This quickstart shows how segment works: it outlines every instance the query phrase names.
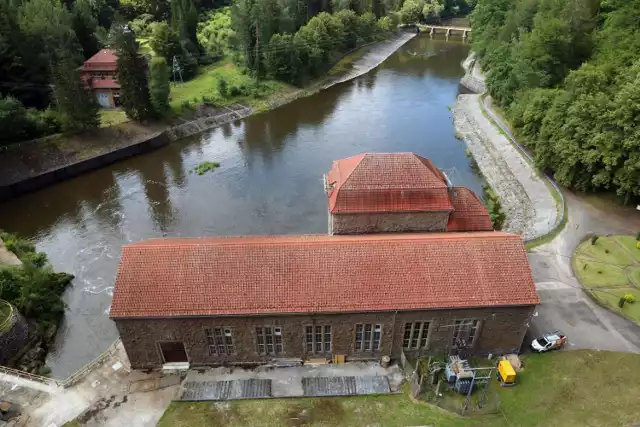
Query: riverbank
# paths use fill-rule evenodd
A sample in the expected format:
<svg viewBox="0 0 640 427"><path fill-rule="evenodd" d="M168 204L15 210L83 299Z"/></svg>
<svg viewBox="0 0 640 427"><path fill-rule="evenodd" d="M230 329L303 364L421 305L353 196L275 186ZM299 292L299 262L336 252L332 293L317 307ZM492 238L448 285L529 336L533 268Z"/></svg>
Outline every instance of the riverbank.
<svg viewBox="0 0 640 427"><path fill-rule="evenodd" d="M528 162L501 129L497 128L485 113L482 94L463 94L458 96L454 109L454 125L457 133L465 142L488 183L499 196L507 218L504 230L523 235L527 242L549 234L560 224L564 206L560 208L544 180L532 164ZM466 73L460 83L471 90L485 92L484 77L472 54L462 63Z"/></svg>
<svg viewBox="0 0 640 427"><path fill-rule="evenodd" d="M273 109L298 99L360 76L375 68L416 34L401 32L389 40L374 43L347 54L323 77L302 89L273 94L265 99L253 104L253 108L239 104L221 108L191 105L187 115L191 120L180 119L171 127L165 123L140 124L132 121L107 128L102 128L87 134L69 135L56 135L38 140L27 141L0 148L0 201L28 192L106 165L165 145L164 134L171 140L183 138L259 113ZM163 143L154 143L155 139L163 139ZM331 71L338 68L339 73ZM136 149L137 145L145 149Z"/></svg>

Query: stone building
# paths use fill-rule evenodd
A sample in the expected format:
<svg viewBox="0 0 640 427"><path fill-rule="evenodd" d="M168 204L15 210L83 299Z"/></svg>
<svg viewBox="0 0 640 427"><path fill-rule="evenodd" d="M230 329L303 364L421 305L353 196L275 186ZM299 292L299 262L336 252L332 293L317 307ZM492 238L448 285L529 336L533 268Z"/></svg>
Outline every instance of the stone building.
<svg viewBox="0 0 640 427"><path fill-rule="evenodd" d="M493 231L490 217L482 203L470 189L452 186L445 174L428 159L412 153L367 153L335 161L331 170L325 177L325 187L329 201L329 234L346 234L408 232L459 231Z"/></svg>
<svg viewBox="0 0 640 427"><path fill-rule="evenodd" d="M117 79L117 58L115 49L102 49L92 57L85 61L83 65L80 69L80 75L85 84L85 86L93 92L99 105L104 108L114 108L120 106L120 85Z"/></svg>
<svg viewBox="0 0 640 427"><path fill-rule="evenodd" d="M518 352L538 299L521 236L497 232L438 232L354 235L277 236L149 240L125 246L117 276L110 316L115 322L133 368L156 368L166 363L187 362L192 366L243 363L261 363L283 359L303 360L344 356L347 360L378 359L385 355L397 358L401 352L423 354L462 349L471 354Z"/></svg>

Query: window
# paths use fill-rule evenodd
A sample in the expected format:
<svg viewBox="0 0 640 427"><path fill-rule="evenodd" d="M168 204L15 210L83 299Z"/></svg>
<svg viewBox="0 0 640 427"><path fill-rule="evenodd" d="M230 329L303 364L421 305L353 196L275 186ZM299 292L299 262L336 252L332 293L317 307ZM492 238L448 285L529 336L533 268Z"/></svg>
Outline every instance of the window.
<svg viewBox="0 0 640 427"><path fill-rule="evenodd" d="M270 355L283 353L282 335L282 331L280 327L264 326L266 327L256 327L256 338L257 352L260 354L266 354Z"/></svg>
<svg viewBox="0 0 640 427"><path fill-rule="evenodd" d="M454 331L453 342L454 347L465 347L472 346L476 337L480 321L479 320L465 319L455 321L454 327Z"/></svg>
<svg viewBox="0 0 640 427"><path fill-rule="evenodd" d="M314 326L305 326L305 347L307 353L331 353L331 345L332 331L330 325L318 325Z"/></svg>
<svg viewBox="0 0 640 427"><path fill-rule="evenodd" d="M205 331L210 356L211 355L217 356L226 355L231 355L235 354L234 344L233 343L232 330L229 328L215 328L211 329L207 328Z"/></svg>
<svg viewBox="0 0 640 427"><path fill-rule="evenodd" d="M419 322L409 322L405 324L403 348L407 350L423 349L427 348L428 342L428 336L430 323L421 321Z"/></svg>
<svg viewBox="0 0 640 427"><path fill-rule="evenodd" d="M381 324L372 325L374 324L356 324L355 343L355 351L376 351L380 349L381 335Z"/></svg>

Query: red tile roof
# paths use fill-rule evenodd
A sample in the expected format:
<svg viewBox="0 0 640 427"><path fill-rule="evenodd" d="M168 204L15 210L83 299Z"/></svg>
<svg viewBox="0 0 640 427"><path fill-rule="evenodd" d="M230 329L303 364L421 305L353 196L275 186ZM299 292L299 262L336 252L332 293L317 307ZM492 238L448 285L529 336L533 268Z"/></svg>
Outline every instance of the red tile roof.
<svg viewBox="0 0 640 427"><path fill-rule="evenodd" d="M521 236L497 232L477 232L473 233L440 233L343 236L262 236L250 237L152 240L124 246L110 313L111 318L236 315L253 315L283 313L322 313L527 305L539 303Z"/></svg>
<svg viewBox="0 0 640 427"><path fill-rule="evenodd" d="M447 194L447 181L444 175L430 160L412 153L367 153L336 161L327 176L326 184L333 187L329 193L329 208L331 213L399 212L434 211L450 211L452 207Z"/></svg>
<svg viewBox="0 0 640 427"><path fill-rule="evenodd" d="M94 78L90 80L90 84L93 89L116 89L120 88L120 86L118 82L112 78L106 78L102 79L98 78Z"/></svg>
<svg viewBox="0 0 640 427"><path fill-rule="evenodd" d="M486 209L483 204L477 197L474 192L465 187L453 187L450 192L450 199L454 209L450 214L446 230L451 231L489 231L493 230L491 219Z"/></svg>
<svg viewBox="0 0 640 427"><path fill-rule="evenodd" d="M105 70L116 70L117 57L115 49L101 49L100 51L90 58L84 62L83 69L88 71L92 70L96 71Z"/></svg>

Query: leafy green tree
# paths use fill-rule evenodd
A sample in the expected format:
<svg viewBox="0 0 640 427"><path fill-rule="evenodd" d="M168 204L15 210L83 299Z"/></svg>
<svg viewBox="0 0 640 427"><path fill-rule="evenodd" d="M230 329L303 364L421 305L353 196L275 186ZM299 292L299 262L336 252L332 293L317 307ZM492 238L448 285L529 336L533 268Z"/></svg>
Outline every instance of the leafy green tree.
<svg viewBox="0 0 640 427"><path fill-rule="evenodd" d="M344 29L344 47L347 49L352 49L357 46L360 30L360 19L353 10L343 9L333 15L341 22Z"/></svg>
<svg viewBox="0 0 640 427"><path fill-rule="evenodd" d="M57 109L60 114L60 118L63 130L68 131L82 131L90 129L97 128L100 122L98 114L98 104L92 93L85 89L84 84L80 78L80 75L73 57L67 51L59 50L53 63L51 76L52 76L53 87L55 102Z"/></svg>
<svg viewBox="0 0 640 427"><path fill-rule="evenodd" d="M198 22L198 12L193 0L171 0L171 26L176 33L178 33L180 40L188 40L197 50L198 44L197 32ZM191 54L195 52L195 49L190 49Z"/></svg>
<svg viewBox="0 0 640 427"><path fill-rule="evenodd" d="M207 20L201 23L198 28L198 40L200 45L203 46L207 54L213 59L218 59L232 52L236 39L235 33L232 28L231 21L231 7L226 7L207 14Z"/></svg>
<svg viewBox="0 0 640 427"><path fill-rule="evenodd" d="M400 12L401 16L402 22L406 24L413 24L418 23L421 19L424 6L424 2L421 0L405 0L405 1Z"/></svg>
<svg viewBox="0 0 640 427"><path fill-rule="evenodd" d="M422 15L427 23L435 23L440 22L443 11L444 13L445 6L437 0L426 0L422 11Z"/></svg>
<svg viewBox="0 0 640 427"><path fill-rule="evenodd" d="M169 68L165 59L165 58L157 56L151 59L149 70L150 80L149 84L150 94L150 100L154 110L158 116L165 116L170 110L169 103L170 88L169 79Z"/></svg>
<svg viewBox="0 0 640 427"><path fill-rule="evenodd" d="M174 56L181 56L182 52L182 48L180 44L180 39L178 33L171 27L164 21L151 24L151 36L149 40L149 45L156 55L166 58L170 62Z"/></svg>
<svg viewBox="0 0 640 427"><path fill-rule="evenodd" d="M134 120L141 121L151 118L154 114L153 106L151 104L147 76L147 66L146 59L138 53L138 46L133 32L125 27L116 32L116 38L117 61L118 75L118 80L121 86L120 97L123 108L128 117Z"/></svg>
<svg viewBox="0 0 640 427"><path fill-rule="evenodd" d="M372 41L375 35L377 29L376 24L377 23L376 18L374 14L370 12L366 12L359 16L358 25L358 31L360 39L364 42Z"/></svg>
<svg viewBox="0 0 640 427"><path fill-rule="evenodd" d="M391 18L387 16L383 16L385 17L380 18L377 23L377 26L380 32L387 33L393 31L395 27L393 23Z"/></svg>
<svg viewBox="0 0 640 427"><path fill-rule="evenodd" d="M38 133L33 122L29 117L26 109L19 100L10 96L0 96L0 146L13 142L19 141L35 137Z"/></svg>
<svg viewBox="0 0 640 427"><path fill-rule="evenodd" d="M299 83L301 78L301 66L299 49L295 41L294 36L287 34L276 34L271 37L265 59L265 64L268 74L274 78L294 84Z"/></svg>

